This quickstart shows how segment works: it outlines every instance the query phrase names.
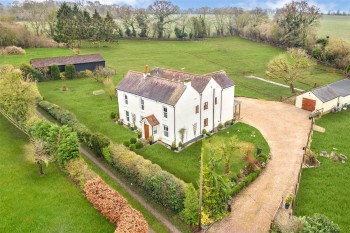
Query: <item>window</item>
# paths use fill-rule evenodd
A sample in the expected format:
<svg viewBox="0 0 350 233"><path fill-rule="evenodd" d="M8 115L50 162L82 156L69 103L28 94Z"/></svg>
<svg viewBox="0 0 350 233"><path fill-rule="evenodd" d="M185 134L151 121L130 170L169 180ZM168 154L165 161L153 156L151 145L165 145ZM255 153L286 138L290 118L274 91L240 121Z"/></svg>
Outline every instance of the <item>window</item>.
<svg viewBox="0 0 350 233"><path fill-rule="evenodd" d="M163 125L163 132L165 137L169 137L168 125L167 127L167 125Z"/></svg>
<svg viewBox="0 0 350 233"><path fill-rule="evenodd" d="M164 118L168 118L168 114L167 107L164 107L163 105L163 116Z"/></svg>
<svg viewBox="0 0 350 233"><path fill-rule="evenodd" d="M208 125L208 118L205 118L204 121L204 127L207 127Z"/></svg>
<svg viewBox="0 0 350 233"><path fill-rule="evenodd" d="M199 112L199 105L196 105L195 109L195 113L198 114Z"/></svg>
<svg viewBox="0 0 350 233"><path fill-rule="evenodd" d="M208 102L205 102L204 105L204 110L207 110L208 108Z"/></svg>
<svg viewBox="0 0 350 233"><path fill-rule="evenodd" d="M215 106L217 103L217 97L215 97Z"/></svg>
<svg viewBox="0 0 350 233"><path fill-rule="evenodd" d="M127 111L125 111L126 117L126 121L129 122L130 121L129 112Z"/></svg>
<svg viewBox="0 0 350 233"><path fill-rule="evenodd" d="M153 135L156 135L157 133L157 126L153 127Z"/></svg>
<svg viewBox="0 0 350 233"><path fill-rule="evenodd" d="M144 99L141 98L140 103L141 106L141 110L144 110Z"/></svg>
<svg viewBox="0 0 350 233"><path fill-rule="evenodd" d="M128 103L128 97L125 93L124 97L124 101L127 106Z"/></svg>
<svg viewBox="0 0 350 233"><path fill-rule="evenodd" d="M195 123L194 122L193 127L194 136L196 136L197 128L197 123Z"/></svg>

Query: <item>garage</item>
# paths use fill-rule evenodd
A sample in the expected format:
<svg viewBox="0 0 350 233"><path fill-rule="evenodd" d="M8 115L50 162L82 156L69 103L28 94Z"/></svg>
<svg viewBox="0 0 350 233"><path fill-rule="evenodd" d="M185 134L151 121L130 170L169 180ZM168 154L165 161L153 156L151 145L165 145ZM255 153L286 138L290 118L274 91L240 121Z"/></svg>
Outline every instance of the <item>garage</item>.
<svg viewBox="0 0 350 233"><path fill-rule="evenodd" d="M309 99L307 98L303 98L302 101L302 109L309 111L314 111L316 106L316 100Z"/></svg>
<svg viewBox="0 0 350 233"><path fill-rule="evenodd" d="M309 111L317 110L324 114L329 112L333 109L337 107L341 107L350 104L350 79L345 79L321 87L310 90L303 93L296 97L295 105L299 108Z"/></svg>

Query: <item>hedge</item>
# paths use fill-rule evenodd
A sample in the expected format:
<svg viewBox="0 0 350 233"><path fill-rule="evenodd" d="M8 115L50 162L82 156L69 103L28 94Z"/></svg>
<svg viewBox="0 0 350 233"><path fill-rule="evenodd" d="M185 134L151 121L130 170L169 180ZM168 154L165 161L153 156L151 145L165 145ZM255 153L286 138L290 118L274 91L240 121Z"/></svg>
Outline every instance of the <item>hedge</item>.
<svg viewBox="0 0 350 233"><path fill-rule="evenodd" d="M119 171L121 172L132 181L144 189L148 195L152 197L156 201L160 203L167 208L169 208L176 212L180 212L184 207L183 203L185 198L185 183L168 172L161 169L162 168L132 151L129 150L122 145L112 145L110 148L110 153L113 161L112 165Z"/></svg>
<svg viewBox="0 0 350 233"><path fill-rule="evenodd" d="M230 191L230 195L233 196L237 194L239 192L245 187L247 186L257 178L261 172L261 171L262 170L258 169L248 175L245 179L238 184L233 187Z"/></svg>
<svg viewBox="0 0 350 233"><path fill-rule="evenodd" d="M57 105L51 103L47 101L40 101L37 105L47 112L61 124L66 124L71 127L76 131L80 140L86 143L97 155L102 156L118 170L133 182L141 187L151 197L157 202L168 208L169 208L176 212L180 212L184 207L185 191L185 183L170 173L161 169L161 167L155 164L132 151L131 151L122 145L114 145L110 144L110 140L102 134L92 134L90 130L76 119L75 115ZM108 145L109 147L109 152L105 150ZM135 144L134 146L130 149L135 149Z"/></svg>
<svg viewBox="0 0 350 233"><path fill-rule="evenodd" d="M86 198L90 201L97 210L110 221L117 226L116 232L124 232L147 233L148 231L148 226L147 222L144 218L141 213L132 208L124 198L119 193L112 189L102 180L98 177L90 180L85 183L84 190Z"/></svg>

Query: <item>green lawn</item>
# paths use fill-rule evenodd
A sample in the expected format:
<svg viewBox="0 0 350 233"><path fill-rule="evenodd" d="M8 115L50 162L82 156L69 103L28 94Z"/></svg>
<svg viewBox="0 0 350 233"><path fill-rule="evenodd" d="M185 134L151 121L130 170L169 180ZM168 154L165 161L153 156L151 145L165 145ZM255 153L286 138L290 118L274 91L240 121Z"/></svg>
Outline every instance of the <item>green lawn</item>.
<svg viewBox="0 0 350 233"><path fill-rule="evenodd" d="M289 89L265 83L265 82L243 78L248 75L253 75L266 78L265 72L268 61L283 50L264 44L250 41L236 37L225 38L211 39L200 41L156 41L120 40L118 44L109 44L105 46L97 47L91 47L87 43L81 50L81 54L94 53L100 53L106 58L107 66L114 68L118 72L115 80L117 84L128 70L133 70L142 71L145 64L147 64L151 67L165 67L175 69L185 68L185 71L202 74L224 69L236 82L236 95L273 100L290 96ZM23 56L0 56L0 64L10 63L19 66L22 62L29 63L29 58L53 56L69 55L73 52L67 49L47 48L49 49L27 49L27 54ZM296 87L308 89L314 86L314 84L321 85L327 84L343 78L337 70L320 66L317 67L303 82L307 84L297 83ZM275 80L282 83L284 80Z"/></svg>
<svg viewBox="0 0 350 233"><path fill-rule="evenodd" d="M350 16L341 16L329 15L325 15L321 18L320 23L320 27L318 33L318 35L323 37L325 36L329 36L332 38L340 38L350 43Z"/></svg>
<svg viewBox="0 0 350 233"><path fill-rule="evenodd" d="M338 162L334 162L327 158L319 157L321 165L318 169L304 169L302 173L301 185L297 196L295 210L296 215L311 215L315 213L321 213L326 215L341 227L342 232L350 232L350 214L349 210L350 206L350 197L349 193L350 189L350 161L344 164ZM339 153L346 154L350 160L350 136L349 132L350 128L350 110L335 114L328 114L315 123L327 129L325 133L314 132L313 140L311 146L312 150L318 153L324 150L329 153L333 148L337 148Z"/></svg>
<svg viewBox="0 0 350 233"><path fill-rule="evenodd" d="M1 150L0 155L0 217L0 232L94 232L114 232L115 226L107 221L102 215L93 208L76 186L65 177L54 164L50 164L49 167L43 167L46 175L42 177L39 176L37 166L27 158L23 147L28 143L28 139L4 118L0 115L0 146Z"/></svg>

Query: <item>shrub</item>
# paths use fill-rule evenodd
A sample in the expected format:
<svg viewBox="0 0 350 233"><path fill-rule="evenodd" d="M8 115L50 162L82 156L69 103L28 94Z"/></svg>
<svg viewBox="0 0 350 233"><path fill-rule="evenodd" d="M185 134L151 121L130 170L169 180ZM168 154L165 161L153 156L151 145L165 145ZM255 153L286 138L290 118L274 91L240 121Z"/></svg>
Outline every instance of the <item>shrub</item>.
<svg viewBox="0 0 350 233"><path fill-rule="evenodd" d="M61 167L61 168L65 168L65 164L71 160L75 158L79 157L80 153L79 152L79 145L78 138L76 132L68 132L68 127L62 127L60 130L60 136L61 140L59 143L57 150L57 158L58 162Z"/></svg>
<svg viewBox="0 0 350 233"><path fill-rule="evenodd" d="M144 148L143 147L143 143L139 141L138 140L135 144L135 148L138 149Z"/></svg>
<svg viewBox="0 0 350 233"><path fill-rule="evenodd" d="M117 114L115 113L117 112L111 112L110 114L110 118L113 119L115 119Z"/></svg>
<svg viewBox="0 0 350 233"><path fill-rule="evenodd" d="M52 79L55 80L59 80L60 78L60 71L58 66L56 65L52 65L51 68L50 72L51 76Z"/></svg>
<svg viewBox="0 0 350 233"><path fill-rule="evenodd" d="M171 150L175 150L176 148L176 142L174 140L171 145Z"/></svg>
<svg viewBox="0 0 350 233"><path fill-rule="evenodd" d="M197 223L198 219L198 211L199 207L198 194L197 190L194 188L192 184L187 184L185 188L185 190L184 209L180 212L180 218L186 222L187 224L194 225Z"/></svg>
<svg viewBox="0 0 350 233"><path fill-rule="evenodd" d="M83 189L86 182L96 177L97 177L96 173L92 171L84 160L85 159L80 158L76 158L76 159L69 161L66 165L66 170L74 182L79 185L80 188Z"/></svg>
<svg viewBox="0 0 350 233"><path fill-rule="evenodd" d="M123 144L125 147L129 147L130 145L130 141L124 141Z"/></svg>
<svg viewBox="0 0 350 233"><path fill-rule="evenodd" d="M26 54L25 50L20 47L12 46L8 46L6 47L2 49L1 49L0 53L3 55L24 55Z"/></svg>
<svg viewBox="0 0 350 233"><path fill-rule="evenodd" d="M222 125L224 124L219 123L217 127L220 131L224 126Z"/></svg>
<svg viewBox="0 0 350 233"><path fill-rule="evenodd" d="M202 132L203 136L204 135L207 133L206 129L203 129Z"/></svg>
<svg viewBox="0 0 350 233"><path fill-rule="evenodd" d="M324 232L337 233L341 232L340 231L340 229L338 225L333 222L325 216L320 214L316 214L311 217L310 216L304 217L303 218L303 230L300 232L303 233Z"/></svg>
<svg viewBox="0 0 350 233"><path fill-rule="evenodd" d="M131 144L135 144L137 141L137 139L135 138L130 138L130 142Z"/></svg>
<svg viewBox="0 0 350 233"><path fill-rule="evenodd" d="M134 145L136 144L131 144L129 147L129 148L131 151L135 151L136 146Z"/></svg>
<svg viewBox="0 0 350 233"><path fill-rule="evenodd" d="M92 135L90 141L90 147L96 154L98 156L102 157L103 155L103 148L108 147L110 144L110 140L104 135L100 133L96 133Z"/></svg>
<svg viewBox="0 0 350 233"><path fill-rule="evenodd" d="M20 24L8 22L0 22L0 46L17 46L26 48L31 47L56 47L59 45L58 44L50 39L47 38L42 36L37 36L33 34L28 30L24 24Z"/></svg>
<svg viewBox="0 0 350 233"><path fill-rule="evenodd" d="M185 188L185 183L169 173L163 170L157 165L148 160L144 159L142 156L138 155L134 152L130 151L122 145L112 145L110 147L111 155L113 159L113 163L115 168L122 173L133 182L139 186L151 197L157 202L168 208L169 208L176 212L180 212L183 208L183 204L185 196L184 190Z"/></svg>
<svg viewBox="0 0 350 233"><path fill-rule="evenodd" d="M225 124L225 126L227 126L231 124L231 122L230 121L226 121Z"/></svg>
<svg viewBox="0 0 350 233"><path fill-rule="evenodd" d="M33 79L37 81L42 81L44 80L44 76L43 72L37 69L33 69L32 73L31 74Z"/></svg>
<svg viewBox="0 0 350 233"><path fill-rule="evenodd" d="M183 143L180 141L178 145L178 147L182 148L183 147Z"/></svg>
<svg viewBox="0 0 350 233"><path fill-rule="evenodd" d="M32 68L33 67L27 64L21 64L20 69L22 73L23 78L32 78L32 74L34 69Z"/></svg>
<svg viewBox="0 0 350 233"><path fill-rule="evenodd" d="M103 156L108 163L111 164L112 164L113 161L111 155L109 148L110 147L105 147L104 149L103 147L102 153L103 151Z"/></svg>
<svg viewBox="0 0 350 233"><path fill-rule="evenodd" d="M99 212L115 225L117 225L117 228L115 232L124 232L147 233L148 231L148 226L147 222L144 218L141 213L132 208L127 202L119 193L112 189L106 184L98 177L91 180L87 181L84 187L85 196Z"/></svg>
<svg viewBox="0 0 350 233"><path fill-rule="evenodd" d="M74 79L76 77L76 73L75 66L73 65L66 65L65 68L65 77L68 79Z"/></svg>

